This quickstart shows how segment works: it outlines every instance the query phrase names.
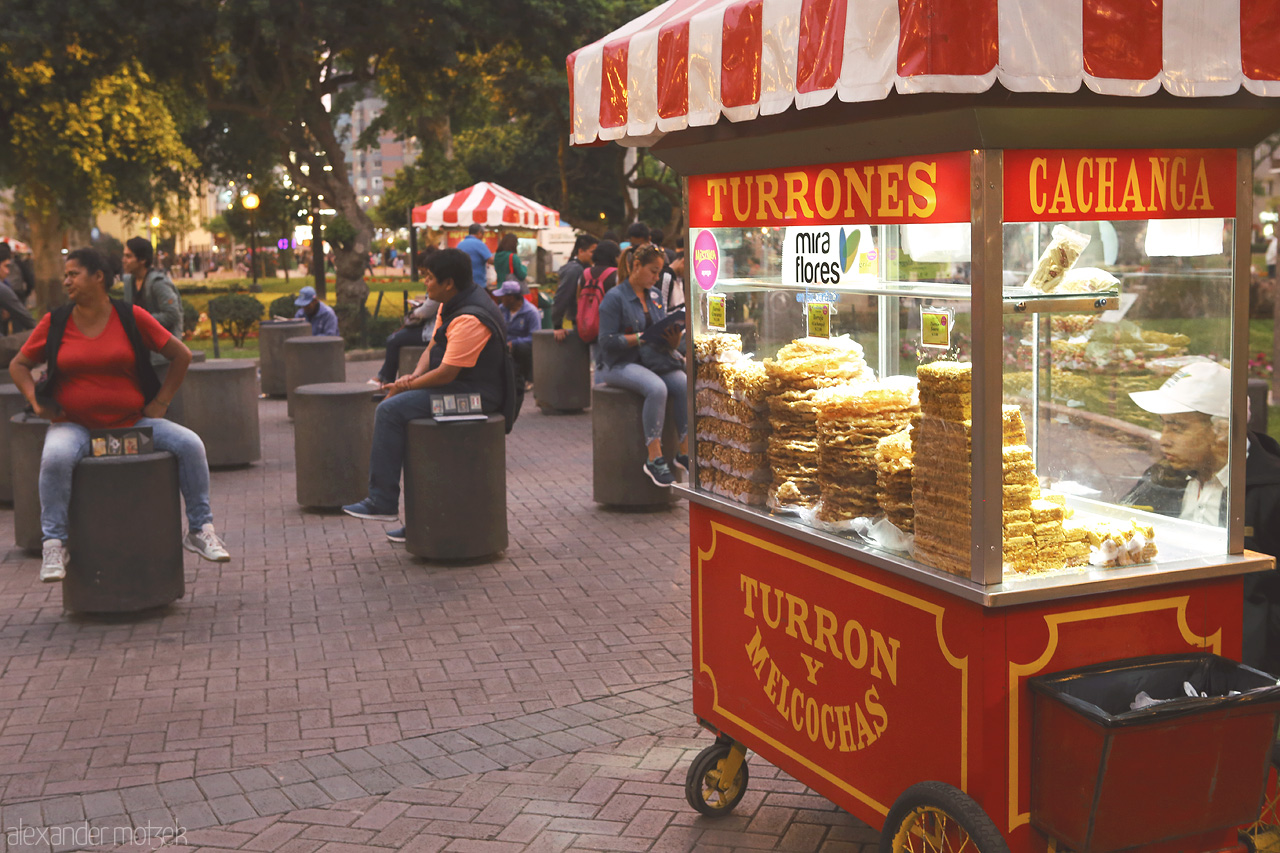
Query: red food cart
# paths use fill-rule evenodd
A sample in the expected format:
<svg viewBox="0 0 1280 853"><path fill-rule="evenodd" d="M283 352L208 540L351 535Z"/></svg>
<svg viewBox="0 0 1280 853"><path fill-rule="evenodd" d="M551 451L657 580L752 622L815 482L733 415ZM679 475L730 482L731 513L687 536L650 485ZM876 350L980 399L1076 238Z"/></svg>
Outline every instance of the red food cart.
<svg viewBox="0 0 1280 853"><path fill-rule="evenodd" d="M1214 850L1238 848L1237 827L1257 818L1275 726L1274 680L1205 653L1240 660L1246 581L1275 562L1245 548L1245 397L1254 145L1280 127L1280 10L1259 2L820 0L672 0L568 58L575 142L643 145L685 177L690 325L689 392L696 476L684 490L690 504L694 712L718 737L689 770L689 801L708 815L730 811L748 785L749 748L877 828L885 850ZM1156 672L1198 695L1153 711L1130 707ZM1174 438L1189 424L1202 431L1181 450Z"/></svg>

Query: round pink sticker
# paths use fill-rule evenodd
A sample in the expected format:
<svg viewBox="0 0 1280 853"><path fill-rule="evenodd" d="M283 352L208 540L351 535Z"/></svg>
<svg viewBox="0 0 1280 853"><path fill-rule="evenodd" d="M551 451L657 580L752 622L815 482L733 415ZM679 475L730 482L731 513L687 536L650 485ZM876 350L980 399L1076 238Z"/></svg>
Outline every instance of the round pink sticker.
<svg viewBox="0 0 1280 853"><path fill-rule="evenodd" d="M720 263L718 244L714 235L710 230L703 230L696 237L693 246L693 267L694 277L700 287L705 291L710 291L714 286L718 278Z"/></svg>

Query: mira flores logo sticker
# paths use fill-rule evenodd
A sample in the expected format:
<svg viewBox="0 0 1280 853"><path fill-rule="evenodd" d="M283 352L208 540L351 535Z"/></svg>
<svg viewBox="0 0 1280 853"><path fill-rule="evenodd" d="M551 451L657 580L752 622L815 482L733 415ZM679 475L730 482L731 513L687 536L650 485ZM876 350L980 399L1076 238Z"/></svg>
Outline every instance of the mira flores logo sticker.
<svg viewBox="0 0 1280 853"><path fill-rule="evenodd" d="M786 228L783 247L782 278L784 284L807 287L836 285L877 278L878 256L870 225L844 225L839 226L794 226Z"/></svg>

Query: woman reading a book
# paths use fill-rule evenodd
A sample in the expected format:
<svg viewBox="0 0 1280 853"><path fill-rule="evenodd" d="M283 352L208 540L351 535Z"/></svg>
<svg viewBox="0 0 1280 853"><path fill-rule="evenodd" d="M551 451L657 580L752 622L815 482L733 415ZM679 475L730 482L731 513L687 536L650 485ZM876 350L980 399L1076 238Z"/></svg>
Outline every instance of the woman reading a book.
<svg viewBox="0 0 1280 853"><path fill-rule="evenodd" d="M190 351L142 308L113 300L108 295L114 276L103 255L97 249L81 248L66 255L63 284L70 303L44 315L10 366L11 377L37 416L52 421L46 436L40 470L41 521L43 542L42 582L62 581L69 556L67 538L74 466L91 451L94 430L133 428L151 431L154 449L173 453L178 460L180 485L190 526L182 545L207 560L225 562L231 558L214 530L209 501L209 474L204 445L193 431L163 418L193 359ZM158 352L172 362L163 385L150 365L150 352ZM49 370L38 388L33 379L32 368L47 361Z"/></svg>
<svg viewBox="0 0 1280 853"><path fill-rule="evenodd" d="M679 448L673 462L688 472L686 380L683 357L676 351L685 329L682 323L668 321L661 297L655 287L662 273L665 259L660 250L652 246L643 246L631 253L631 267L625 280L605 294L599 308L599 337L597 379L606 385L631 391L643 396L642 421L648 456L643 472L657 485L668 488L675 480L668 463L663 457L661 443L668 398L674 399L675 424L679 435Z"/></svg>

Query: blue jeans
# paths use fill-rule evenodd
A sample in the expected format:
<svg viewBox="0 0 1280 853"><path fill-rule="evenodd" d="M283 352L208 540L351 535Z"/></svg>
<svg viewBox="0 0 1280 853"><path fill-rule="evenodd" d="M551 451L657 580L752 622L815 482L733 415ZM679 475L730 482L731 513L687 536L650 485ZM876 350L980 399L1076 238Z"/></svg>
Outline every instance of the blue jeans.
<svg viewBox="0 0 1280 853"><path fill-rule="evenodd" d="M69 532L68 518L74 468L90 451L90 431L77 423L63 422L51 424L46 434L39 477L42 536L43 540L58 539L66 543ZM135 426L152 428L155 450L172 452L178 460L179 484L184 499L190 529L198 531L213 519L209 503L210 478L204 445L195 432L168 420L142 417Z"/></svg>
<svg viewBox="0 0 1280 853"><path fill-rule="evenodd" d="M415 325L403 327L390 335L386 341L386 356L382 367L378 373L378 378L384 382L389 383L394 381L398 372L400 352L404 346L419 346L425 344L424 335L431 331L422 325Z"/></svg>
<svg viewBox="0 0 1280 853"><path fill-rule="evenodd" d="M455 382L427 389L418 389L400 393L386 399L378 405L376 410L370 462L370 478L368 498L376 508L390 514L399 512L400 483L403 466L408 423L412 420L432 417L431 398L433 394L458 393L475 390Z"/></svg>
<svg viewBox="0 0 1280 853"><path fill-rule="evenodd" d="M687 378L684 370L673 370L660 375L637 363L631 363L608 367L597 367L596 381L609 386L625 389L641 395L644 399L642 410L642 423L646 443L662 439L668 397L674 398L675 425L680 441L686 437L688 412L687 399Z"/></svg>

